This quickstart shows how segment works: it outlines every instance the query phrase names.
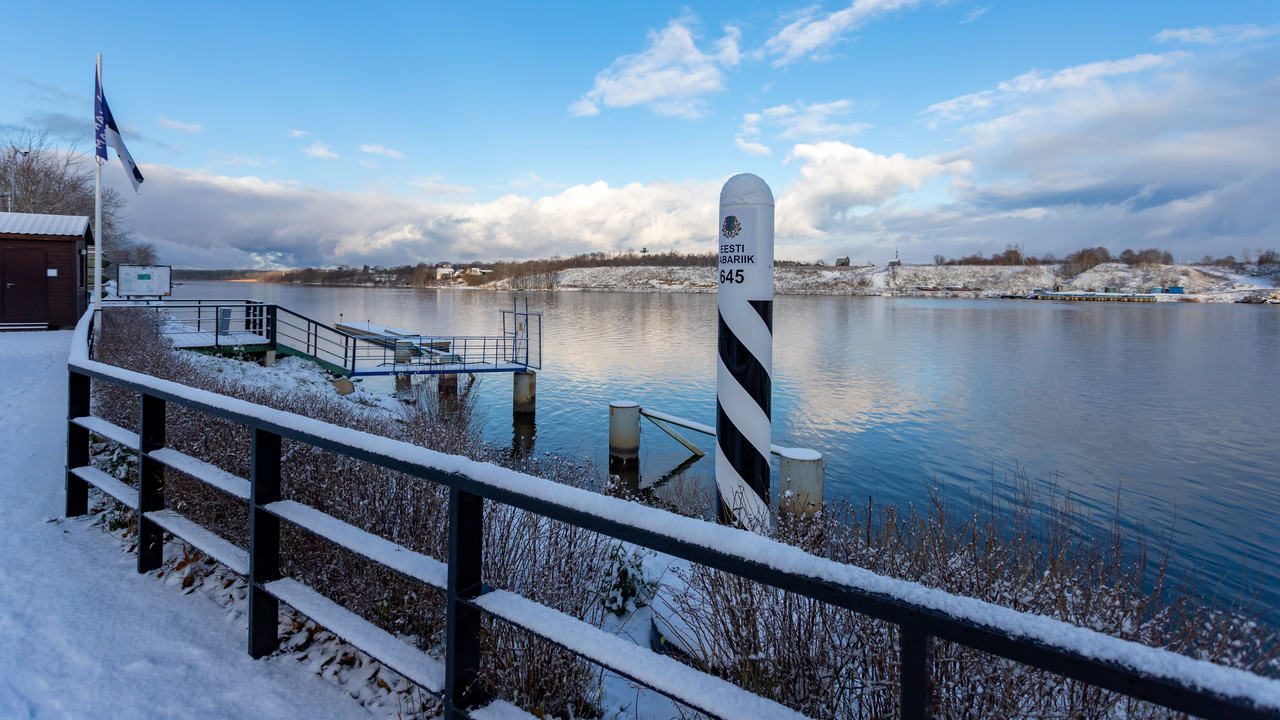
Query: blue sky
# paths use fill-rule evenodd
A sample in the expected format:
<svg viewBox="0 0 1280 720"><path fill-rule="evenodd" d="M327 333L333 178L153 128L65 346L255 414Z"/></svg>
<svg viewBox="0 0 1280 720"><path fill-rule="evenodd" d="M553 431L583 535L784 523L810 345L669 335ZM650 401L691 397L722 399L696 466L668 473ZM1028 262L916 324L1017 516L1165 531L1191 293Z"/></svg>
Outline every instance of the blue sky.
<svg viewBox="0 0 1280 720"><path fill-rule="evenodd" d="M24 128L47 131L53 143L91 146L94 52L103 52L106 97L147 180L135 197L114 157L103 179L129 196L128 218L139 238L155 243L163 261L185 267L289 267L513 259L632 249L708 251L714 247L719 188L735 172L753 172L769 182L777 199L777 257L808 261L843 256L883 264L897 251L909 263L1021 245L1030 254L1064 254L1087 245L1169 249L1182 259L1280 246L1280 3L1268 2L1014 2L860 0L850 3L584 3L580 4L306 3L137 4L106 14L98 3L22 3L7 8L0 54L0 138Z"/></svg>

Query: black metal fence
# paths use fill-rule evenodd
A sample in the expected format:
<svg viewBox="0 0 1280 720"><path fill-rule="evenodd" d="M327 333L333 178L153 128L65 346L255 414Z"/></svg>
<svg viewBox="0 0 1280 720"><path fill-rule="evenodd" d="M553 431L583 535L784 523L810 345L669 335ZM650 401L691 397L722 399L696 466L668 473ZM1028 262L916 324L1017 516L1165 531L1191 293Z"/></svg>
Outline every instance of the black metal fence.
<svg viewBox="0 0 1280 720"><path fill-rule="evenodd" d="M493 615L713 717L799 718L796 712L513 593L484 586L482 517L485 502L504 504L893 623L900 629L901 718L930 718L931 647L938 638L1179 711L1208 718L1280 718L1280 682L1103 635L1086 629L883 577L817 557L745 531L695 520L540 479L118 369L88 359L88 314L77 329L69 365L68 438L65 511L68 516L85 514L90 483L139 513L138 571L159 568L166 529L249 578L249 653L256 659L276 649L278 602L286 602L443 700L447 718L518 712L512 705L483 696L476 681L481 652L479 633L482 615ZM415 553L280 495L282 437L437 483L449 489L448 563ZM443 662L436 661L280 573L280 521L297 525L446 593L447 623ZM242 424L252 430L252 476L246 481L165 446L165 403L173 403ZM252 509L247 553L164 505L162 468L172 467L243 499ZM140 419L136 433L91 415L90 379L132 389L140 394ZM90 432L135 449L141 458L136 489L89 466Z"/></svg>

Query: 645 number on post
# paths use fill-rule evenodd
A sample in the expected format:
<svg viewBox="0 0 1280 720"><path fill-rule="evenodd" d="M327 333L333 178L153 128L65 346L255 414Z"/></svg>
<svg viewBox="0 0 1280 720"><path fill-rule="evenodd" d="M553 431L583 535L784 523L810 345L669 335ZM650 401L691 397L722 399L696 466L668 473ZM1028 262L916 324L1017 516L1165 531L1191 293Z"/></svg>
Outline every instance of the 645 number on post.
<svg viewBox="0 0 1280 720"><path fill-rule="evenodd" d="M731 270L727 269L720 269L720 284L740 284L744 282L744 275L742 269Z"/></svg>

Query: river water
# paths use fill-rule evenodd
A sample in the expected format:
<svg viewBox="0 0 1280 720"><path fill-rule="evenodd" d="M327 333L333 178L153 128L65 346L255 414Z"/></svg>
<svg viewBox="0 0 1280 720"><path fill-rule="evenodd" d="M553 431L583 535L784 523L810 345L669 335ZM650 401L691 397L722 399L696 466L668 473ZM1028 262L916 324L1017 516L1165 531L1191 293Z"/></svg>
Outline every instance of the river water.
<svg viewBox="0 0 1280 720"><path fill-rule="evenodd" d="M825 497L922 505L935 481L962 503L967 493L1012 493L1006 480L1020 473L1042 490L1053 485L1107 524L1119 508L1123 523L1156 538L1168 532L1182 564L1202 569L1222 594L1235 597L1246 580L1273 621L1280 621L1280 521L1280 444L1275 437L1280 399L1280 310L1259 305L1083 303L862 297L778 296L774 308L773 435L775 444L820 450L828 461ZM543 312L543 368L537 374L536 450L583 456L607 465L608 402L620 399L713 426L715 413L716 303L715 295L564 292L530 294L530 309ZM275 302L330 325L341 317L437 335L499 335L501 309L510 309L514 294L483 291L364 288L192 282L175 288L176 298L250 298ZM512 443L510 375L483 375L478 389L488 441ZM646 484L679 466L691 454L654 426L643 423L641 473ZM711 455L690 466L691 473L711 476ZM687 437L710 452L714 441L690 432ZM386 378L365 380L366 386L392 388Z"/></svg>

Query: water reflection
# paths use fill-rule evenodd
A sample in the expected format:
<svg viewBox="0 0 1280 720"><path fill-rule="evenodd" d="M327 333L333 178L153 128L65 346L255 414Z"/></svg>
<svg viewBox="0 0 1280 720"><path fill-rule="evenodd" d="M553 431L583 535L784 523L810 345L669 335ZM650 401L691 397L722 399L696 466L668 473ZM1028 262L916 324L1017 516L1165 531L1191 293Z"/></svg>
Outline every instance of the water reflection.
<svg viewBox="0 0 1280 720"><path fill-rule="evenodd" d="M1273 442L1280 352L1280 312L1266 306L1170 305L779 296L775 301L774 442L820 450L827 457L827 496L921 503L934 480L952 487L951 497L1003 488L1003 478L1019 471L1043 488L1053 484L1107 522L1119 502L1123 523L1155 533L1173 528L1172 541L1185 561L1239 578L1242 567L1264 567L1263 605L1280 609L1274 569L1280 542L1280 443ZM602 293L545 293L532 302L544 312L544 369L538 373L538 448L586 457L607 468L608 402L627 400L706 424L714 424L716 296ZM251 297L275 301L330 324L338 314L417 331L457 334L497 334L510 293L190 283L178 288L180 297ZM484 377L477 391L489 438L520 445L536 435L508 424L512 386L504 375ZM664 434L645 425L636 484L649 486L686 460L689 452ZM713 463L703 460L687 468L693 475L708 475ZM713 449L711 438L690 436L704 451Z"/></svg>

